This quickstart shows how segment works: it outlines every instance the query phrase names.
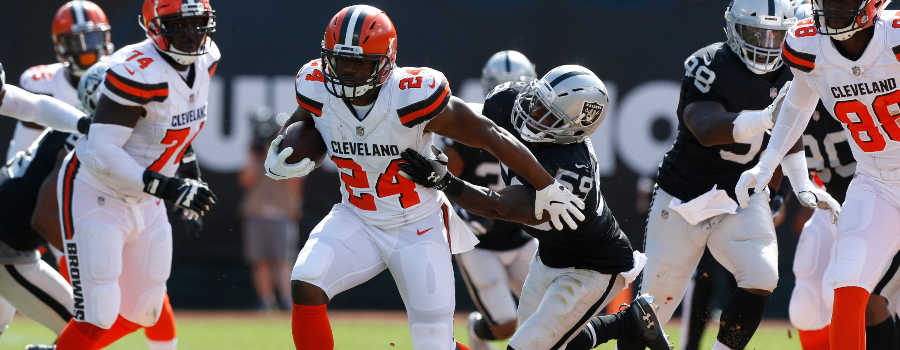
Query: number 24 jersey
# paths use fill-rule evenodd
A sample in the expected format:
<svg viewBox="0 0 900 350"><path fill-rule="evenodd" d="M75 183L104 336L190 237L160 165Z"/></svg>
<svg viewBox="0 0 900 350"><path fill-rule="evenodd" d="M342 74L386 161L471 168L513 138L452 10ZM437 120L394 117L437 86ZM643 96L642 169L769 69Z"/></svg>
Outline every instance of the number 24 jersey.
<svg viewBox="0 0 900 350"><path fill-rule="evenodd" d="M423 219L448 202L440 191L420 186L399 174L400 153L410 147L426 157L433 157L431 149L433 133L423 131L426 123L444 110L451 97L449 84L441 72L427 68L405 68L395 67L383 83L376 100L367 115L359 116L348 102L327 92L323 79L321 60L313 60L301 68L296 78L296 96L299 105L313 114L313 119L328 148L328 154L338 167L341 181L342 201L367 224L383 228L397 227Z"/></svg>
<svg viewBox="0 0 900 350"><path fill-rule="evenodd" d="M818 34L812 20L801 21L791 29L785 39L782 55L784 62L794 69L796 76L794 84L804 84L817 92L825 109L843 124L854 157L857 162L857 170L881 181L896 184L900 183L900 126L897 122L900 117L900 92L897 88L897 79L900 75L900 21L895 12L887 11L875 21L873 37L861 57L855 61L847 59L837 51L831 42L830 37Z"/></svg>

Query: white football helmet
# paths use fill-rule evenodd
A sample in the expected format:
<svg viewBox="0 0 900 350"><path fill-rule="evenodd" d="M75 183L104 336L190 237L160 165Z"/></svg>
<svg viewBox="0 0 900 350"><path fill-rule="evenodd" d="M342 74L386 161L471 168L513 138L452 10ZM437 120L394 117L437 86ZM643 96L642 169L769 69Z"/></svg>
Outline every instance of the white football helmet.
<svg viewBox="0 0 900 350"><path fill-rule="evenodd" d="M511 119L514 126L524 140L530 142L551 142L562 144L582 142L596 130L606 115L609 105L609 97L604 83L592 72L584 67L576 65L564 65L554 69L538 80L534 80L517 95Z"/></svg>
<svg viewBox="0 0 900 350"><path fill-rule="evenodd" d="M874 25L875 21L891 0L860 0L858 9L848 10L826 10L824 4L824 0L813 0L812 5L813 17L817 24L816 27L819 33L824 35L828 35L837 40L841 41L849 39L854 33L858 31ZM840 28L833 28L828 22L836 21L844 20L849 24Z"/></svg>
<svg viewBox="0 0 900 350"><path fill-rule="evenodd" d="M529 82L537 78L534 64L524 55L517 51L508 50L498 52L491 56L483 68L481 81L486 96L495 86L508 82Z"/></svg>
<svg viewBox="0 0 900 350"><path fill-rule="evenodd" d="M794 8L789 0L733 0L725 12L727 42L731 49L737 54L750 70L757 74L762 74L774 71L782 66L781 56L782 44L787 30L799 21L794 14Z"/></svg>
<svg viewBox="0 0 900 350"><path fill-rule="evenodd" d="M77 91L79 104L77 108L89 116L93 116L99 100L99 90L100 86L104 81L109 64L107 61L100 61L86 70L79 81Z"/></svg>

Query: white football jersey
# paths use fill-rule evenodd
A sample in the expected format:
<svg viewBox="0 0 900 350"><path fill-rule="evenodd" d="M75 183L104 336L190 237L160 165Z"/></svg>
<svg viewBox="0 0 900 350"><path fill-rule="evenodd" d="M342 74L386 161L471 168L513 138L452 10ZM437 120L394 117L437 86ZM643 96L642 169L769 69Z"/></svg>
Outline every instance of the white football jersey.
<svg viewBox="0 0 900 350"><path fill-rule="evenodd" d="M887 182L900 181L900 126L897 121L900 116L900 91L896 82L900 76L900 20L893 11L882 13L875 23L875 34L862 56L854 62L841 55L833 45L829 36L818 34L812 19L803 20L789 30L783 46L783 59L795 72L795 83L805 83L817 92L825 108L843 124L854 157L857 162L857 171Z"/></svg>
<svg viewBox="0 0 900 350"><path fill-rule="evenodd" d="M77 91L77 87L70 82L62 63L55 63L57 64L35 66L27 70L21 75L19 83L21 88L32 93L46 95L57 99L74 107L78 107Z"/></svg>
<svg viewBox="0 0 900 350"><path fill-rule="evenodd" d="M207 100L211 77L216 69L220 54L213 40L208 40L209 51L194 62L188 70L187 78L183 78L166 60L171 60L159 53L152 42L148 39L140 43L124 47L110 57L110 66L99 93L120 104L128 106L142 106L146 111L146 115L138 120L128 141L124 144L123 149L141 166L170 177L174 176L185 150L202 128L207 116ZM86 167L80 167L86 176L79 172L79 179L104 192L140 197L149 197L141 188L131 188L114 180L103 174L94 173ZM77 141L75 153L86 146L88 136Z"/></svg>
<svg viewBox="0 0 900 350"><path fill-rule="evenodd" d="M328 147L328 154L338 167L341 180L342 201L369 225L385 228L396 227L422 219L439 209L447 199L440 191L420 186L399 174L400 153L410 147L426 157L433 157L431 148L434 133L424 132L425 123L444 110L451 97L449 84L441 72L427 68L395 68L382 86L377 99L366 116L358 118L348 102L327 92L323 80L321 60L312 60L301 69L296 78L296 92L299 105L313 114L316 127Z"/></svg>

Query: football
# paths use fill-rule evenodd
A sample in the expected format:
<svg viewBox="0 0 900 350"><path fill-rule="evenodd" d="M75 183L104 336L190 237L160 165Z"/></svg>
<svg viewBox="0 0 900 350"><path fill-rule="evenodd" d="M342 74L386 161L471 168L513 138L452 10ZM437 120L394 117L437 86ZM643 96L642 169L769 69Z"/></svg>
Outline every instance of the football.
<svg viewBox="0 0 900 350"><path fill-rule="evenodd" d="M306 122L297 122L290 125L283 132L284 137L279 148L279 152L287 147L293 147L293 153L285 160L289 164L295 164L306 158L309 158L314 161L317 167L321 165L327 154L327 150L325 142L312 121Z"/></svg>

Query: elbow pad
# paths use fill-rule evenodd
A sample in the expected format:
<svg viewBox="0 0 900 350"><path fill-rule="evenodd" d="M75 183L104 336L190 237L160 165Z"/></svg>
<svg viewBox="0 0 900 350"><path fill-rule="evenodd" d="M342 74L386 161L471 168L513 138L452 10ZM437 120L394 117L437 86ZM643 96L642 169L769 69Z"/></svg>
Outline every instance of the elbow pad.
<svg viewBox="0 0 900 350"><path fill-rule="evenodd" d="M126 153L122 147L129 139L133 129L124 126L109 124L92 124L90 135L86 136L86 147L77 150L78 157L90 171L108 177L132 188L143 189L144 185L143 176L145 169L138 164L131 156Z"/></svg>

